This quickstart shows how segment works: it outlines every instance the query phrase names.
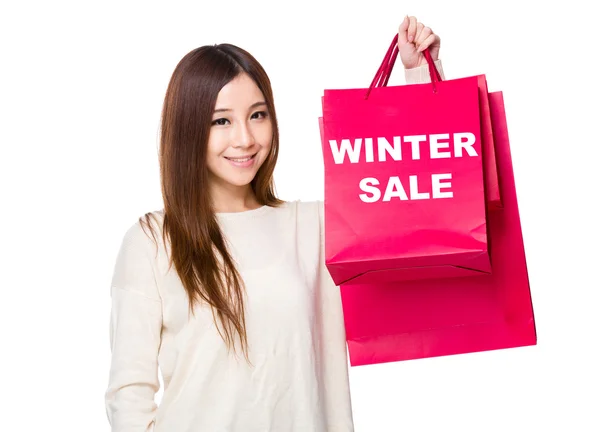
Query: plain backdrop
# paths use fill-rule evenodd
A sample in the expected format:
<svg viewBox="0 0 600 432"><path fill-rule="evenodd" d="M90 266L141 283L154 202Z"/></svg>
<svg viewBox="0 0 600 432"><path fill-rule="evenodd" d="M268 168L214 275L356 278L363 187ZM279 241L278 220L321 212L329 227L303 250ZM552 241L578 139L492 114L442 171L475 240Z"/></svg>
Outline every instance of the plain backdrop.
<svg viewBox="0 0 600 432"><path fill-rule="evenodd" d="M110 282L117 251L126 229L143 213L162 208L157 157L159 116L166 87L175 65L186 53L200 45L229 42L247 49L261 62L272 79L281 130L281 154L276 173L277 190L283 199L323 200L323 164L317 120L323 88L367 87L404 15L414 15L442 37L441 56L447 79L485 73L491 91L503 90L538 334L538 346L352 368L350 374L356 432L421 431L600 431L599 330L600 289L598 245L600 241L598 207L599 107L597 15L582 1L321 1L317 2L251 1L55 1L2 2L0 13L0 230L0 316L1 430L14 431L109 432L103 398L107 384L110 356L109 342ZM399 62L389 84L404 85L404 76Z"/></svg>

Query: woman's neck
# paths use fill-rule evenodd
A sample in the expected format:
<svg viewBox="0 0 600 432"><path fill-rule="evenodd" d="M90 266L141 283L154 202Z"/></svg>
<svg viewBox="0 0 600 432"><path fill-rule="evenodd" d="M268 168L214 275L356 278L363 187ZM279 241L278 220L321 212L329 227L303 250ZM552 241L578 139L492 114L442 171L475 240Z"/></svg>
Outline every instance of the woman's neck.
<svg viewBox="0 0 600 432"><path fill-rule="evenodd" d="M234 187L229 187L225 188L213 187L211 192L214 211L217 213L234 213L257 209L261 206L256 197L255 194L250 185L244 188Z"/></svg>

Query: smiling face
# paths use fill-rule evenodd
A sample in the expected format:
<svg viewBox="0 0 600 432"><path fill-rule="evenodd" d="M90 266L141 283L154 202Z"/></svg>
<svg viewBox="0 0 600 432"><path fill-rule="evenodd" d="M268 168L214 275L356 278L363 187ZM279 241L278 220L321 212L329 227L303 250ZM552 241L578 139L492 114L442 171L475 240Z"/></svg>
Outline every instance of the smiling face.
<svg viewBox="0 0 600 432"><path fill-rule="evenodd" d="M217 193L221 190L247 189L269 154L273 137L273 129L264 96L254 81L246 73L241 73L221 89L216 100L208 142L207 162L210 178L210 183L213 193Z"/></svg>

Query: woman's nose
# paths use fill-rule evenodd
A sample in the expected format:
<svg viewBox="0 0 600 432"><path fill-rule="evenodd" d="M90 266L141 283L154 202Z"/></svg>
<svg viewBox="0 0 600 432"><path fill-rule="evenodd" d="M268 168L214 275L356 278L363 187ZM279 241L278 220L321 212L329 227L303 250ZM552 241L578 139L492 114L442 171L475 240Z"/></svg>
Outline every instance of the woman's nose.
<svg viewBox="0 0 600 432"><path fill-rule="evenodd" d="M240 124L236 131L236 135L234 139L233 147L239 147L243 148L252 146L255 141L252 132L249 127L245 124Z"/></svg>

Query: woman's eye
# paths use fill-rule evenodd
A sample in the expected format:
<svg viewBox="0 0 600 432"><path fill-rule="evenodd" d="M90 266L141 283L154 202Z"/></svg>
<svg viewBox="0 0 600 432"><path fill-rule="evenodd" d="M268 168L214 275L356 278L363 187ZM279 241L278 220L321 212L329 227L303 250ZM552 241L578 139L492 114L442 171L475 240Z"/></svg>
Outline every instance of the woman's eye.
<svg viewBox="0 0 600 432"><path fill-rule="evenodd" d="M261 111L254 113L252 116L252 118L266 118L267 116L267 112L265 111Z"/></svg>
<svg viewBox="0 0 600 432"><path fill-rule="evenodd" d="M228 120L224 118L219 118L221 119L217 119L212 122L212 125L225 125L228 121Z"/></svg>

